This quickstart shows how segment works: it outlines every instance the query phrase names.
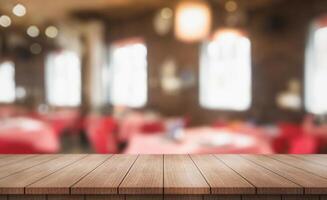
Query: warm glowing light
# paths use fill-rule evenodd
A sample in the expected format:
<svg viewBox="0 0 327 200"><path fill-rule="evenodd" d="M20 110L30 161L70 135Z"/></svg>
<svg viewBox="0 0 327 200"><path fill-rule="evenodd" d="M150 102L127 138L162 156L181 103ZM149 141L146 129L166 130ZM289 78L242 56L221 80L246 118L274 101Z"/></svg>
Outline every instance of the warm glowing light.
<svg viewBox="0 0 327 200"><path fill-rule="evenodd" d="M37 27L33 25L33 26L28 27L27 32L27 34L31 37L38 37L40 33L39 29Z"/></svg>
<svg viewBox="0 0 327 200"><path fill-rule="evenodd" d="M0 18L0 26L5 27L9 27L11 25L11 21L10 17L6 15L2 15Z"/></svg>
<svg viewBox="0 0 327 200"><path fill-rule="evenodd" d="M172 9L171 9L167 7L168 8L163 8L160 12L161 17L164 19L169 19L173 16L173 12Z"/></svg>
<svg viewBox="0 0 327 200"><path fill-rule="evenodd" d="M50 38L54 38L57 37L58 33L58 29L54 26L50 26L46 28L45 32L46 36Z"/></svg>
<svg viewBox="0 0 327 200"><path fill-rule="evenodd" d="M232 0L229 0L231 1L227 1L225 4L225 7L226 11L231 12L233 12L237 10L238 6L236 2Z"/></svg>
<svg viewBox="0 0 327 200"><path fill-rule="evenodd" d="M26 13L26 9L24 5L20 4L16 4L13 9L12 11L14 15L19 16L17 17L21 17L25 15Z"/></svg>
<svg viewBox="0 0 327 200"><path fill-rule="evenodd" d="M211 14L209 6L203 1L196 0L198 1L186 1L182 2L178 5L176 9L175 28L175 34L177 38L183 41L187 42L198 41L207 37L210 31L211 23Z"/></svg>

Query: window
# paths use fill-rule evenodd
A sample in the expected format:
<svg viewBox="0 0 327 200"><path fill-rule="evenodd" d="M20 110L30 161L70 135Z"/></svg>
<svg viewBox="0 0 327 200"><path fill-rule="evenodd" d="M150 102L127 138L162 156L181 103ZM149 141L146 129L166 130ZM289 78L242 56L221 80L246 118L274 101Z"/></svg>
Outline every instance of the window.
<svg viewBox="0 0 327 200"><path fill-rule="evenodd" d="M6 61L1 63L0 64L0 102L6 103L10 103L15 101L15 74L14 63L10 61Z"/></svg>
<svg viewBox="0 0 327 200"><path fill-rule="evenodd" d="M327 26L322 26L315 23L312 27L309 35L309 39L306 52L305 75L305 106L308 111L315 114L327 114ZM323 20L327 22L327 19Z"/></svg>
<svg viewBox="0 0 327 200"><path fill-rule="evenodd" d="M77 53L70 51L63 51L52 53L48 56L46 64L46 88L47 100L50 105L59 106L76 106L80 105L81 101L81 66L80 59Z"/></svg>
<svg viewBox="0 0 327 200"><path fill-rule="evenodd" d="M230 30L219 31L215 35L214 39L203 44L201 51L200 66L200 105L209 109L218 109L242 111L249 108L251 101L251 66L250 43L249 39L238 32Z"/></svg>
<svg viewBox="0 0 327 200"><path fill-rule="evenodd" d="M134 41L121 44L114 44L110 50L110 58L109 69L110 81L109 96L110 102L114 105L120 105L132 107L141 107L146 104L147 98L147 51L146 47L142 42L138 41Z"/></svg>

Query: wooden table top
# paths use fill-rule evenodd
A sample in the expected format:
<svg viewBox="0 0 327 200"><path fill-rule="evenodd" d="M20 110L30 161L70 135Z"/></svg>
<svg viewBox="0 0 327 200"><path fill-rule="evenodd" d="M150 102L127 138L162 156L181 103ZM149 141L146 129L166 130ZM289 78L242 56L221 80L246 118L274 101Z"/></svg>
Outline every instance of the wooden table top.
<svg viewBox="0 0 327 200"><path fill-rule="evenodd" d="M65 155L0 155L0 195L19 194L61 194L81 194L85 195L94 194L172 194L176 195L185 194L227 194L272 194L285 195L295 194L299 195L303 194L318 195L327 194L327 155L273 155L269 156L259 155L98 155L94 154L86 155L76 155L69 154Z"/></svg>

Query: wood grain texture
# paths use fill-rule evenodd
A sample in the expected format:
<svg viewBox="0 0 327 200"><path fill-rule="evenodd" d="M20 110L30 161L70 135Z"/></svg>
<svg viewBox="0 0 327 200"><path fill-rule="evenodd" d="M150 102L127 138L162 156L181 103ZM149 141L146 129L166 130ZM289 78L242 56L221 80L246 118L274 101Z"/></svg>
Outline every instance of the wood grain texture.
<svg viewBox="0 0 327 200"><path fill-rule="evenodd" d="M237 155L216 155L217 159L218 158L238 173L243 177L254 185L257 189L257 194L303 194L303 188L300 186L260 166Z"/></svg>
<svg viewBox="0 0 327 200"><path fill-rule="evenodd" d="M167 194L210 194L210 188L206 181L202 175L189 156L181 155L164 155L164 193Z"/></svg>
<svg viewBox="0 0 327 200"><path fill-rule="evenodd" d="M85 198L85 200L125 200L125 196L123 195L86 195Z"/></svg>
<svg viewBox="0 0 327 200"><path fill-rule="evenodd" d="M314 154L310 155L292 155L292 156L297 158L302 159L315 163L325 166L327 166L327 155L316 154L312 155Z"/></svg>
<svg viewBox="0 0 327 200"><path fill-rule="evenodd" d="M291 166L298 168L311 173L315 174L324 178L327 178L327 167L319 164L316 163L318 162L313 162L303 158L285 155L273 155L269 157L275 159L276 159Z"/></svg>
<svg viewBox="0 0 327 200"><path fill-rule="evenodd" d="M241 196L239 195L221 195L217 196L213 195L208 196L210 195L205 195L203 198L203 200L241 200Z"/></svg>
<svg viewBox="0 0 327 200"><path fill-rule="evenodd" d="M93 171L73 186L72 185L71 192L73 194L118 194L118 187L133 164L137 157L137 155L114 155Z"/></svg>
<svg viewBox="0 0 327 200"><path fill-rule="evenodd" d="M126 195L126 200L163 200L163 195Z"/></svg>
<svg viewBox="0 0 327 200"><path fill-rule="evenodd" d="M242 200L280 200L283 198L279 195L245 195L247 196L242 196Z"/></svg>
<svg viewBox="0 0 327 200"><path fill-rule="evenodd" d="M7 178L0 179L0 194L24 194L24 189L29 185L39 180L44 177L49 175L62 168L86 156L87 155L62 155L58 157L49 161L38 165L20 172L11 175L6 177ZM41 156L39 157L43 157L45 156Z"/></svg>
<svg viewBox="0 0 327 200"><path fill-rule="evenodd" d="M35 156L37 155L11 155L3 156L4 155L0 156L1 160L0 158L0 167L3 166L11 164L22 160L30 158Z"/></svg>
<svg viewBox="0 0 327 200"><path fill-rule="evenodd" d="M216 158L212 155L191 155L192 159L203 175L207 181L210 186L212 194L255 194L255 187L248 182L234 171Z"/></svg>
<svg viewBox="0 0 327 200"><path fill-rule="evenodd" d="M165 195L164 198L166 200L203 200L203 196L201 195Z"/></svg>
<svg viewBox="0 0 327 200"><path fill-rule="evenodd" d="M299 196L287 195L289 196L284 196L283 195L282 200L319 200L319 196L309 195L311 196Z"/></svg>
<svg viewBox="0 0 327 200"><path fill-rule="evenodd" d="M163 194L163 155L140 155L119 187L119 193L122 194Z"/></svg>
<svg viewBox="0 0 327 200"><path fill-rule="evenodd" d="M258 155L243 155L245 158L276 173L301 186L305 188L305 194L327 194L327 179L320 177L308 172L302 170L298 168L293 167L289 165L273 159L268 156Z"/></svg>
<svg viewBox="0 0 327 200"><path fill-rule="evenodd" d="M47 200L46 196L44 195L9 195L8 200Z"/></svg>
<svg viewBox="0 0 327 200"><path fill-rule="evenodd" d="M49 195L48 197L47 195L47 200L84 200L85 197L82 195Z"/></svg>
<svg viewBox="0 0 327 200"><path fill-rule="evenodd" d="M27 194L70 194L70 187L101 164L111 156L107 155L90 155L85 157L70 165L62 169L57 171L50 175L26 187L25 192Z"/></svg>
<svg viewBox="0 0 327 200"><path fill-rule="evenodd" d="M29 158L18 161L11 164L0 167L0 178L3 178L10 175L24 170L48 161L56 158L59 155L43 155L41 156L29 157Z"/></svg>

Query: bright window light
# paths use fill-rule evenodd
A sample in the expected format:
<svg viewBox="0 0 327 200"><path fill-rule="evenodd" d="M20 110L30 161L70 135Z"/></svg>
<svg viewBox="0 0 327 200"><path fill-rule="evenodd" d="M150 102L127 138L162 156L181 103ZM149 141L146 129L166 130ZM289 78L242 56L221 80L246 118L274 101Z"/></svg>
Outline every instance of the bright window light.
<svg viewBox="0 0 327 200"><path fill-rule="evenodd" d="M203 108L242 111L248 109L251 103L251 65L250 42L248 38L235 31L229 30L225 30L216 34L213 40L210 41L203 44L201 52L200 65L200 103Z"/></svg>
<svg viewBox="0 0 327 200"><path fill-rule="evenodd" d="M1 63L0 64L0 102L5 103L10 103L15 101L15 74L14 63L10 61L6 61Z"/></svg>
<svg viewBox="0 0 327 200"><path fill-rule="evenodd" d="M327 27L313 27L311 31L307 48L306 53L305 76L305 106L308 111L315 114L327 114L327 91L326 93L327 85Z"/></svg>
<svg viewBox="0 0 327 200"><path fill-rule="evenodd" d="M118 45L113 45L110 51L110 62L109 67L110 83L109 94L110 102L114 105L119 105L133 107L141 107L145 105L147 100L147 48L143 43L139 42L135 42L131 43Z"/></svg>
<svg viewBox="0 0 327 200"><path fill-rule="evenodd" d="M79 55L77 53L70 51L62 51L49 54L47 59L46 66L46 88L47 100L50 105L59 106L79 106L81 103L81 64Z"/></svg>

